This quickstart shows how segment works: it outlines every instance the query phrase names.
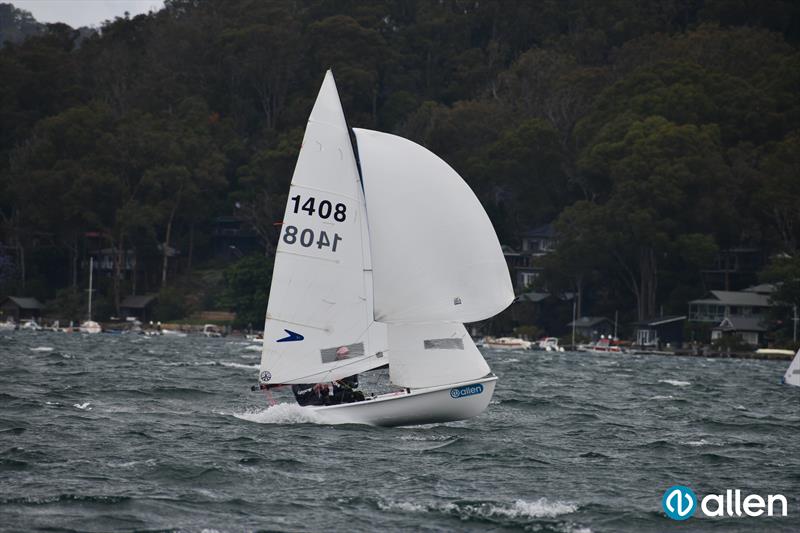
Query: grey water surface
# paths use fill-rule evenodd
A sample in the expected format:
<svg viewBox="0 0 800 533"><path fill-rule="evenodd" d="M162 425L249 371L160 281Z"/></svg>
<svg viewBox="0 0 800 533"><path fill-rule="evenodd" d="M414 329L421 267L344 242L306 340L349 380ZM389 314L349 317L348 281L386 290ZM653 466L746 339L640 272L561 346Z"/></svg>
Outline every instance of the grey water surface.
<svg viewBox="0 0 800 533"><path fill-rule="evenodd" d="M629 531L800 531L800 389L779 384L788 362L648 356L486 351L486 358L499 380L493 401L483 415L469 421L409 428L317 425L284 394L276 394L277 405L271 408L262 394L248 391L256 381L260 355L240 339L181 338L22 332L0 333L0 530L7 531L505 531L574 532ZM788 518L693 518L681 523L667 518L660 505L665 489L675 484L690 486L699 496L739 488L746 494L784 494L789 500Z"/></svg>

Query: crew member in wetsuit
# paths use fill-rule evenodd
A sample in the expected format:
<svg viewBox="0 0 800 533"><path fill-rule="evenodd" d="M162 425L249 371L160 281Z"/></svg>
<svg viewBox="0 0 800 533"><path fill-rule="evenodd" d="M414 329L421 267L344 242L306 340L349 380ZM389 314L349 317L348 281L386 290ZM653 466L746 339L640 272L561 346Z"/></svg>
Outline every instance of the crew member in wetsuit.
<svg viewBox="0 0 800 533"><path fill-rule="evenodd" d="M358 379L358 375L356 374L341 379L333 383L333 387L331 404L350 403L364 400L363 392L356 390L359 386ZM349 358L349 349L345 346L338 348L336 355L336 360L342 360Z"/></svg>
<svg viewBox="0 0 800 533"><path fill-rule="evenodd" d="M358 375L355 374L341 379L334 382L332 390L329 387L327 383L307 384L298 384L292 385L292 390L299 405L302 406L311 406L334 405L344 403L350 403L365 400L364 396L362 392L357 390L358 386ZM337 350L335 360L339 361L349 357L349 350L346 346L342 346Z"/></svg>
<svg viewBox="0 0 800 533"><path fill-rule="evenodd" d="M327 383L318 383L316 384L298 384L292 385L292 390L299 405L302 406L316 406L327 405L331 403L330 390Z"/></svg>

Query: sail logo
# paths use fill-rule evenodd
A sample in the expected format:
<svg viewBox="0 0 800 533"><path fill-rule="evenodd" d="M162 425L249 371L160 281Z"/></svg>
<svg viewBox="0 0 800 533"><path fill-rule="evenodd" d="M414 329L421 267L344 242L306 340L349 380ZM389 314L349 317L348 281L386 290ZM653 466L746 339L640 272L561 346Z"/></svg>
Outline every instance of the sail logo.
<svg viewBox="0 0 800 533"><path fill-rule="evenodd" d="M263 382L267 382L271 380L272 376L270 372L268 371L262 371L260 375L260 380Z"/></svg>
<svg viewBox="0 0 800 533"><path fill-rule="evenodd" d="M455 399L467 396L475 395L483 393L484 388L482 384L474 384L472 385L466 385L468 386L454 388L450 390L450 396Z"/></svg>
<svg viewBox="0 0 800 533"><path fill-rule="evenodd" d="M662 498L662 506L667 515L674 520L682 521L691 517L697 509L697 498L694 492L690 488L680 485L670 487L666 490Z"/></svg>
<svg viewBox="0 0 800 533"><path fill-rule="evenodd" d="M277 340L276 342L287 342L300 341L304 340L304 336L300 334L284 328L284 330L288 336Z"/></svg>
<svg viewBox="0 0 800 533"><path fill-rule="evenodd" d="M662 507L667 515L672 519L681 521L692 517L698 508L707 517L746 517L775 516L777 510L779 516L787 516L788 504L786 497L780 494L770 494L765 498L757 494L750 494L743 497L741 490L728 489L718 494L709 494L703 497L698 504L698 498L690 488L680 485L676 485L667 489L662 498Z"/></svg>

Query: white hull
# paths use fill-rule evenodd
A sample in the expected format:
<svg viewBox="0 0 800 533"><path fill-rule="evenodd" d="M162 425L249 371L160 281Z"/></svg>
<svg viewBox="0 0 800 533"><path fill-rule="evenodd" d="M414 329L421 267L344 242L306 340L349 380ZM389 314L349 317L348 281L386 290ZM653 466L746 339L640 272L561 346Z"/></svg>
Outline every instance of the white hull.
<svg viewBox="0 0 800 533"><path fill-rule="evenodd" d="M97 334L102 332L102 328L98 322L92 321L87 321L82 323L79 330L83 333L92 334Z"/></svg>
<svg viewBox="0 0 800 533"><path fill-rule="evenodd" d="M494 374L480 379L449 385L387 394L360 402L320 407L308 407L321 422L334 424L349 423L365 424L377 426L407 426L455 421L475 417L484 411L491 400L497 379Z"/></svg>
<svg viewBox="0 0 800 533"><path fill-rule="evenodd" d="M532 348L532 342L516 338L502 337L504 338L490 339L484 339L484 347L495 349L520 350L526 350Z"/></svg>

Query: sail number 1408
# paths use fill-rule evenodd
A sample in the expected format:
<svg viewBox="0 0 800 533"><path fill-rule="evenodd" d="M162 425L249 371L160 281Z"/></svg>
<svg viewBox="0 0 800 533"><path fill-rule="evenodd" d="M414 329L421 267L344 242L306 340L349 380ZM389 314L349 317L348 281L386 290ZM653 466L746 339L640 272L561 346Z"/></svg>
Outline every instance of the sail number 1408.
<svg viewBox="0 0 800 533"><path fill-rule="evenodd" d="M328 200L323 200L317 203L315 198L312 196L307 197L301 204L301 196L297 195L290 198L293 203L293 212L298 214L301 210L306 212L310 217L316 213L321 219L328 219L332 216L335 221L342 222L346 221L346 205L342 203L338 203L334 204Z"/></svg>
<svg viewBox="0 0 800 533"><path fill-rule="evenodd" d="M337 246L342 239L337 233L333 233L333 239L331 240L325 230L320 231L318 236L316 236L314 230L308 228L300 230L295 226L291 225L287 225L284 232L283 241L287 244L292 245L298 242L304 247L308 248L315 244L319 250L325 247L330 247L332 252L336 252Z"/></svg>

